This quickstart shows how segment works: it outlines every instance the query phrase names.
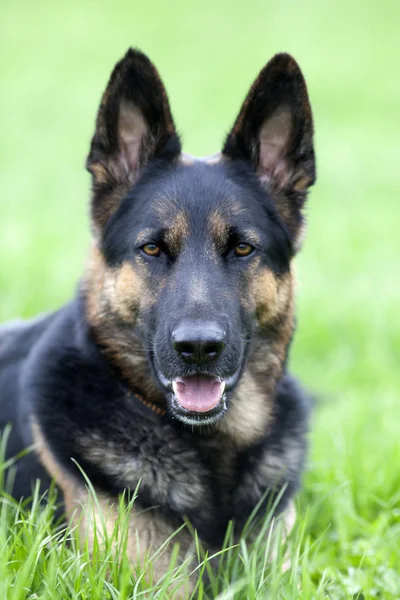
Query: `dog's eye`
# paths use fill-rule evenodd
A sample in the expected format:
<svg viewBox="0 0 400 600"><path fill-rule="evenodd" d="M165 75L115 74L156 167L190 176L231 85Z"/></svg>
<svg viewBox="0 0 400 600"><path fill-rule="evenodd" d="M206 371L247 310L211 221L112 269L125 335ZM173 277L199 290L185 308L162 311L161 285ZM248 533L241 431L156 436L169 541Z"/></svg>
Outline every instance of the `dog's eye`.
<svg viewBox="0 0 400 600"><path fill-rule="evenodd" d="M249 256L254 250L254 248L252 245L245 243L238 243L234 248L234 253L236 256L243 257Z"/></svg>
<svg viewBox="0 0 400 600"><path fill-rule="evenodd" d="M160 247L153 243L149 243L147 244L146 244L141 248L144 253L149 256L153 256L156 257L160 255L161 251Z"/></svg>

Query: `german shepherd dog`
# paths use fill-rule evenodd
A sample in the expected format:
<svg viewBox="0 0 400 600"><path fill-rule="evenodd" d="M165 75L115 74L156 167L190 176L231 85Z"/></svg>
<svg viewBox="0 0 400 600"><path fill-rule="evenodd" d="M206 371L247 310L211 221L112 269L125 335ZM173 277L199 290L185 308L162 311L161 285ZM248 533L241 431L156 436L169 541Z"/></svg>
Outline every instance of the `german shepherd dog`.
<svg viewBox="0 0 400 600"><path fill-rule="evenodd" d="M139 489L130 520L128 551L133 561L160 545L188 519L205 547L211 551L221 548L228 523L233 520L236 537L258 503L275 503L276 514L287 514L304 465L309 401L299 385L287 372L288 351L294 330L294 282L291 262L301 244L304 225L303 209L308 189L315 181L312 116L304 77L293 57L279 53L263 68L250 90L220 153L201 159L182 154L166 92L155 67L143 53L131 49L115 67L101 101L87 163L92 179L91 216L93 239L86 271L74 299L60 310L30 322L14 322L0 329L0 375L1 425L13 423L8 449L9 457L32 444L36 450L19 461L13 492L17 497L32 495L32 481L39 477L45 489L53 478L62 494L66 514L70 517L89 502L83 470L100 498L97 506L111 521L117 517L118 495ZM178 535L182 557L190 546L192 536L184 526ZM162 576L169 563L167 551L155 563L156 576Z"/></svg>

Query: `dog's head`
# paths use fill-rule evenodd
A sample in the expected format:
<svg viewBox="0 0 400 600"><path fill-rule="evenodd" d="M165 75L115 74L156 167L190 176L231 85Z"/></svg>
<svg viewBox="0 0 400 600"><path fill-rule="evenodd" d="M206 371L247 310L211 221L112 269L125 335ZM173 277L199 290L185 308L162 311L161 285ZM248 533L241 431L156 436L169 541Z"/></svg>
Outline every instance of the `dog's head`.
<svg viewBox="0 0 400 600"><path fill-rule="evenodd" d="M124 377L158 402L166 401L175 417L186 423L201 424L218 421L229 408L229 400L240 381L253 347L264 353L266 373L268 369L268 354L274 354L274 367L267 375L277 377L283 366L293 326L291 260L299 246L303 223L302 210L308 189L315 179L312 117L304 79L294 59L285 54L276 55L261 72L250 91L220 153L202 161L182 154L165 90L154 66L141 52L130 50L115 68L101 102L87 165L93 177L92 218L94 245L86 283L88 316L98 340L121 369Z"/></svg>

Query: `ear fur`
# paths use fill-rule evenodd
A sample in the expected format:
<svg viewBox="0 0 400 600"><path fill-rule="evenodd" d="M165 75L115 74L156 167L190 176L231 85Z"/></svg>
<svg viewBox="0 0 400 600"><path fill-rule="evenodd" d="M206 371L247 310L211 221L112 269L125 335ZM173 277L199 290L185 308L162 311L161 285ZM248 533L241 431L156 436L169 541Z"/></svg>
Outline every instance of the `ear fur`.
<svg viewBox="0 0 400 600"><path fill-rule="evenodd" d="M308 189L315 181L316 177L313 141L313 120L305 80L297 63L289 54L276 54L260 73L250 90L231 131L227 136L222 152L228 159L249 161L253 167L261 183L274 201L277 209L293 237L295 245L300 235L302 220L301 210L305 202Z"/></svg>
<svg viewBox="0 0 400 600"><path fill-rule="evenodd" d="M92 175L93 191L92 216L96 224L103 226L118 204L116 196L126 193L139 177L144 166L152 158L171 160L181 153L180 143L171 113L166 92L156 69L147 57L139 51L130 49L122 60L118 62L113 71L99 107L95 130L86 164L87 168Z"/></svg>

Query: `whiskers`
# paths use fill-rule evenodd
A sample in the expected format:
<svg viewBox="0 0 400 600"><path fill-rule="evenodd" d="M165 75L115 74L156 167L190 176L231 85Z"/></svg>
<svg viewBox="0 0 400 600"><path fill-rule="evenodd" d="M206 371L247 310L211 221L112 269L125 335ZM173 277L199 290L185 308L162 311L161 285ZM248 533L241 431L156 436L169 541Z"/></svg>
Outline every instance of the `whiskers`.
<svg viewBox="0 0 400 600"><path fill-rule="evenodd" d="M148 341L148 345L144 345L141 341L142 340L135 340L135 344L131 346L131 353L135 355L143 355L147 356L150 354L154 354L155 348L154 338L152 338Z"/></svg>

